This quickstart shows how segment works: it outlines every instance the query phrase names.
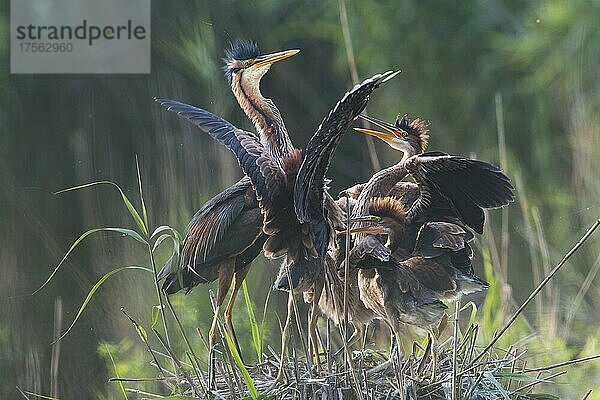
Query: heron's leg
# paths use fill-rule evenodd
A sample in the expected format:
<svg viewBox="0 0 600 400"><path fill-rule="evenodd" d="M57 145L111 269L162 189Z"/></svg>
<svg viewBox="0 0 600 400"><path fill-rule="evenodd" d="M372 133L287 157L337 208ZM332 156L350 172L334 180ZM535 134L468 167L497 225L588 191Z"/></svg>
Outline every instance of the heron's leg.
<svg viewBox="0 0 600 400"><path fill-rule="evenodd" d="M226 327L230 332L237 351L241 358L243 363L243 358L239 344L232 322L232 313L235 300L244 280L250 268L250 264L248 264L241 269L235 272L233 279L234 287L230 298L227 304L224 314Z"/></svg>
<svg viewBox="0 0 600 400"><path fill-rule="evenodd" d="M214 345L216 341L216 337L218 326L219 315L221 306L231 285L234 269L234 261L230 260L229 262L224 263L219 267L218 280L218 286L214 314L213 319L209 333L209 368L211 379L208 380L212 383L214 380Z"/></svg>
<svg viewBox="0 0 600 400"><path fill-rule="evenodd" d="M314 290L311 308L309 323L310 350L315 360L317 372L321 373L321 368L318 342L317 339L317 334L318 306L320 298L322 294L324 283L321 279L314 283Z"/></svg>
<svg viewBox="0 0 600 400"><path fill-rule="evenodd" d="M364 337L363 332L362 325L353 323L354 330L352 334L348 340L348 342L347 346L350 347L357 341L363 341ZM345 347L343 345L341 348L336 351L332 356L336 357L341 353L344 351ZM361 347L364 352L364 343L361 343Z"/></svg>
<svg viewBox="0 0 600 400"><path fill-rule="evenodd" d="M436 336L433 332L428 332L429 340L431 341L431 345L432 367L432 382L435 381L436 376L437 364L437 356L438 351L436 343Z"/></svg>
<svg viewBox="0 0 600 400"><path fill-rule="evenodd" d="M287 315L285 323L282 334L281 346L281 351L280 364L278 369L278 373L275 380L269 389L271 389L277 386L285 381L285 374L284 370L286 353L290 332L292 325L292 320L294 312L294 307L293 305L294 301L293 297L294 295L291 290L288 294L288 302Z"/></svg>
<svg viewBox="0 0 600 400"><path fill-rule="evenodd" d="M353 333L350 338L348 344L348 346L354 345L357 342L359 342L361 350L363 350L364 346L364 335L365 337L364 325L359 322L355 322L357 323L352 323L354 329Z"/></svg>
<svg viewBox="0 0 600 400"><path fill-rule="evenodd" d="M382 363L377 366L372 368L366 372L367 376L370 376L376 373L384 370L388 368L393 362L393 358L397 352L399 362L401 358L398 341L397 333L399 330L399 323L395 319L388 317L388 319L384 320L388 325L390 329L391 340L390 341L390 352L388 360Z"/></svg>
<svg viewBox="0 0 600 400"><path fill-rule="evenodd" d="M220 312L220 308L231 285L234 272L234 260L229 260L220 266L218 276L218 284L216 300L216 305L213 319L209 335L209 346L212 347L216 340L216 335L218 327L218 321Z"/></svg>
<svg viewBox="0 0 600 400"><path fill-rule="evenodd" d="M418 364L417 370L417 374L420 376L426 368L429 358L432 357L432 345L431 336L428 332L428 339L427 344L424 350L423 349L423 354Z"/></svg>

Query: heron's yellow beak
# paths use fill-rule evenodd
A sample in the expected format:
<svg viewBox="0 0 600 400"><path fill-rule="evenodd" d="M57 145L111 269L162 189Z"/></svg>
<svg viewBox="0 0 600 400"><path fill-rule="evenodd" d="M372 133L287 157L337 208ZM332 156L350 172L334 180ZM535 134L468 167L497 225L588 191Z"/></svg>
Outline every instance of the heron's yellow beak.
<svg viewBox="0 0 600 400"><path fill-rule="evenodd" d="M369 135L374 136L381 139L385 141L389 141L395 138L396 138L396 136L392 134L387 133L369 129L364 128L360 128L354 127L353 129L358 132Z"/></svg>
<svg viewBox="0 0 600 400"><path fill-rule="evenodd" d="M368 116L364 115L359 116L366 121L383 129L383 132L375 130L362 128L352 128L361 133L366 134L377 137L385 141L389 141L393 139L400 138L403 136L400 130L395 126L384 121Z"/></svg>
<svg viewBox="0 0 600 400"><path fill-rule="evenodd" d="M378 216L372 215L365 215L367 216L356 217L352 217L350 220L351 223L359 222L363 222L378 223L382 221L382 218Z"/></svg>
<svg viewBox="0 0 600 400"><path fill-rule="evenodd" d="M290 57L300 52L300 49L294 49L292 50L288 50L270 54L258 56L255 60L254 66L258 67L263 66L268 64L272 64Z"/></svg>

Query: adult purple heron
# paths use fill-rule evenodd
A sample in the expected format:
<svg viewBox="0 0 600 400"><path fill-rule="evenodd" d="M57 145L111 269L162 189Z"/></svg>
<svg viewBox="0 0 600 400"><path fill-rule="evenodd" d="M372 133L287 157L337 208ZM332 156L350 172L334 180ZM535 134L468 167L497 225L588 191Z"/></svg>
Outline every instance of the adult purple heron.
<svg viewBox="0 0 600 400"><path fill-rule="evenodd" d="M233 291L224 313L226 325L231 332L237 349L241 353L232 322L232 311L237 294L253 260L258 256L267 237L262 231L262 218L255 192L247 176L214 197L195 213L187 228L180 252L180 264L168 265L159 276L164 279L163 288L168 295L184 289L187 293L200 283L218 281L216 308L209 335L209 343L211 348L215 341L220 308L233 281ZM260 82L273 63L295 55L300 50L289 50L260 56L258 46L251 42L239 41L232 44L225 54L225 74L235 98L258 132L265 149L275 159L281 159L292 152L293 148L280 112L271 99L265 98L260 92Z"/></svg>
<svg viewBox="0 0 600 400"><path fill-rule="evenodd" d="M370 93L394 74L390 73L378 74L356 86L340 100L325 118L309 142L304 160L300 150L295 150L283 157L269 153L263 144L252 134L238 128L221 118L205 110L172 100L156 99L161 105L185 118L226 146L234 153L242 169L252 183L258 203L263 215L263 231L269 236L263 246L264 254L270 258L284 257L283 266L291 294L295 291L309 290L322 273L324 260L331 241L335 239L334 228L342 224L340 211L331 197L326 193L324 176L330 160L321 159L321 155L328 152L331 141L336 141L365 107Z"/></svg>

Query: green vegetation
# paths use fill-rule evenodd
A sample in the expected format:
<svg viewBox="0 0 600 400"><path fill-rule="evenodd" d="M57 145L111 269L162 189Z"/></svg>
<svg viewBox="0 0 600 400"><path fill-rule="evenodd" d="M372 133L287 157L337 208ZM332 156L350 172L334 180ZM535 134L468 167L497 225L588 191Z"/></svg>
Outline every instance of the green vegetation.
<svg viewBox="0 0 600 400"><path fill-rule="evenodd" d="M189 295L174 295L169 302L157 292L153 276L171 256L190 217L201 204L241 175L233 157L195 129L171 117L152 102L154 96L170 97L208 108L238 125L249 128L220 71L221 52L230 38L253 38L266 52L299 47L301 54L274 67L264 79L263 92L279 105L295 145L303 147L327 110L352 83L338 2L259 2L152 2L152 75L9 76L9 45L0 46L0 213L1 227L0 318L0 398L81 398L141 398L152 392L175 396L181 390L202 389L208 379L205 339L212 317L209 285L199 287ZM594 1L500 2L346 1L347 24L359 77L398 67L403 73L372 99L369 112L390 120L399 112L431 121L431 148L480 158L501 164L517 187L517 202L506 210L489 213L490 226L478 243L474 264L492 285L485 298L473 298L478 314L469 322L471 309L464 308L458 337L459 361L472 337L484 346L600 214L600 93L597 67L600 63L600 6ZM534 391L567 399L600 398L598 359L544 371L535 369L600 353L597 273L600 269L600 237L597 233L569 260L497 342L494 357L524 354L525 369L485 375L485 387L498 393L536 382ZM234 322L246 365L263 362L279 351L280 320L285 318L286 295L269 292L276 268L260 257L249 274L244 299L238 298ZM330 173L335 192L372 175L374 162L385 166L396 161L397 153L375 143L376 156L368 152L363 137L348 135L335 157ZM231 374L231 387L264 394L264 386L253 367L245 375L223 331L218 358ZM0 8L0 34L8 44L9 13L7 1ZM95 187L54 195L55 190L83 182L98 182ZM387 331L382 325L369 340L386 349ZM337 330L321 322L322 335L339 345ZM423 336L407 331L402 346L407 351ZM170 371L185 371L192 385L184 378L168 386ZM371 345L366 362L380 360ZM440 341L453 337L451 322ZM452 352L443 352L439 359L452 361ZM136 173L135 154L140 156L140 176ZM51 275L42 290L29 297Z"/></svg>

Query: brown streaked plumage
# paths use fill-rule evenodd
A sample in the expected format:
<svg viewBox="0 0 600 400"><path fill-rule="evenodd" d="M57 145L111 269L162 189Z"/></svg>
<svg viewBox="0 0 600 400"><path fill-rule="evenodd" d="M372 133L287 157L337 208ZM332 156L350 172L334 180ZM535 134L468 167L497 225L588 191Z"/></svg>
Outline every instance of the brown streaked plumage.
<svg viewBox="0 0 600 400"><path fill-rule="evenodd" d="M358 288L361 301L377 318L381 318L388 322L394 333L398 333L400 323L406 323L430 330L438 325L447 307L442 303L436 293L419 281L411 268L400 262L390 255L390 250L385 246L377 235L366 235L354 247L349 258L350 266L354 269L358 269Z"/></svg>
<svg viewBox="0 0 600 400"><path fill-rule="evenodd" d="M360 298L358 282L358 269L356 265L368 254L372 253L373 256L382 261L389 259L390 250L383 246L378 246L376 250L370 248L372 242L364 240L349 250L349 256L348 295L348 321L354 327L354 331L349 341L349 345L358 339L362 339L365 328L369 322L380 317L364 305ZM341 324L344 320L344 292L346 288L343 273L345 268L346 238L341 234L338 238L338 247L331 250L326 262L325 273L325 282L319 302L319 308L324 315L337 325ZM371 235L366 238L373 238Z"/></svg>
<svg viewBox="0 0 600 400"><path fill-rule="evenodd" d="M472 233L456 224L443 222L426 222L420 227L415 239L410 241L416 244L408 256L402 246L406 241L403 236L409 233L406 229L407 221L403 209L403 203L399 200L387 197L372 199L369 204L369 213L374 216L381 217L381 222L364 229L366 233L385 235L386 239L385 245L391 250L395 258L402 261L405 266L411 270L419 282L430 290L434 291L439 298L445 300L454 300L462 295L486 289L488 284L476 276L471 262L472 256L472 251L469 244L474 238Z"/></svg>
<svg viewBox="0 0 600 400"><path fill-rule="evenodd" d="M161 273L161 277L166 277L162 287L169 295L183 289L187 292L200 283L218 281L216 304L217 306L210 332L209 339L211 346L214 342L220 308L233 280L234 287L225 311L225 321L232 334L234 342L241 353L232 322L232 310L237 294L253 260L258 256L267 237L262 231L263 218L261 214L255 192L248 177L245 177L210 200L195 214L188 226L181 248L180 266L167 266ZM292 50L260 56L257 45L250 42L237 42L226 51L225 70L233 92L240 106L253 123L270 154L288 154L292 145L278 109L272 101L263 97L260 91L260 81L273 63L296 54L298 50Z"/></svg>
<svg viewBox="0 0 600 400"><path fill-rule="evenodd" d="M324 201L336 204L324 191L324 177L329 161L314 153L323 150L322 146L341 135L340 130L345 130L364 107L369 94L392 73L377 75L357 86L347 93L322 122L308 146L306 156L296 176L297 166L300 159L297 152L293 152L281 159L274 159L255 136L236 127L230 123L205 110L172 100L156 99L161 105L185 118L226 146L234 153L242 169L251 181L264 219L263 231L275 239L268 239L265 246L270 254L277 255L285 253L284 263L292 291L298 280L294 277L301 276L306 271L322 271L325 258L332 234L331 224L337 219L333 213L325 216ZM306 201L298 203L294 199L299 196ZM289 192L293 183L295 191ZM287 240L279 240L279 235Z"/></svg>

